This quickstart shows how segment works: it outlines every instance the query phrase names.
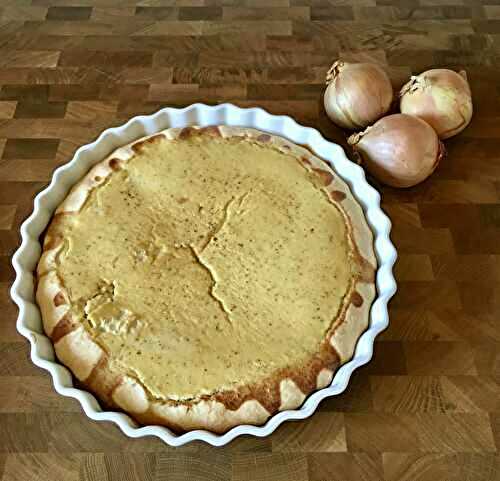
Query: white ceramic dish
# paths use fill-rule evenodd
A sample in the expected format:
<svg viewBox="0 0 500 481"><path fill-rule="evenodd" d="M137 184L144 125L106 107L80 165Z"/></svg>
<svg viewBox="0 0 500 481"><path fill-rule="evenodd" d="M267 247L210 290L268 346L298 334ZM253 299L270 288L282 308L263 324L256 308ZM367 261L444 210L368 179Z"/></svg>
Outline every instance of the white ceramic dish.
<svg viewBox="0 0 500 481"><path fill-rule="evenodd" d="M20 309L16 328L31 343L31 358L36 365L50 372L56 391L65 396L73 397L79 401L85 413L93 420L115 422L128 437L155 435L170 445L178 446L194 440L201 440L213 445L224 445L236 437L245 434L262 437L271 434L283 421L302 419L312 415L322 399L344 392L353 370L371 360L375 337L388 326L387 303L396 291L396 284L391 270L396 259L396 251L389 238L391 223L380 207L380 194L366 182L363 170L357 165L347 159L341 147L326 140L314 129L299 125L290 117L272 115L259 108L242 109L230 104L224 104L213 107L200 104L195 104L183 109L165 108L152 115L135 117L122 126L106 130L92 143L79 148L71 161L55 171L50 185L35 197L33 212L21 227L22 243L13 257L16 278L11 290L11 297ZM95 397L87 392L73 387L72 377L67 368L57 362L51 341L44 334L39 310L35 302L33 273L41 252L38 238L47 225L55 208L65 197L70 188L95 164L118 147L129 143L143 136L152 134L170 127L182 127L190 125L217 125L221 124L250 127L285 137L296 143L306 145L319 156L328 161L347 183L362 206L375 237L375 249L379 265L376 276L377 296L371 310L370 326L358 341L353 359L341 367L336 373L330 386L314 393L308 397L300 409L281 412L273 416L262 426L240 425L221 436L201 429L178 435L161 426L150 426L140 427L127 415L119 412L103 411Z"/></svg>

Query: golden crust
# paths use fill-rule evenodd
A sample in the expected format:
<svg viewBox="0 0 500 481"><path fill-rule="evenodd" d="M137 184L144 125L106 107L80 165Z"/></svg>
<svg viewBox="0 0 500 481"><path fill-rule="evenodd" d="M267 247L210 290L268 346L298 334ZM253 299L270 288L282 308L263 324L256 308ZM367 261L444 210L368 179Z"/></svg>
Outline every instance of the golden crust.
<svg viewBox="0 0 500 481"><path fill-rule="evenodd" d="M376 263L373 247L373 237L360 206L353 197L347 185L321 160L308 150L282 138L247 128L221 126L217 127L170 129L138 140L117 150L93 168L72 190L57 210L45 237L43 253L37 269L38 278L37 299L41 309L46 333L52 338L59 359L70 368L79 381L108 405L126 411L141 423L165 425L179 432L199 428L221 433L238 424L261 424L277 411L298 408L308 394L329 384L337 367L351 358L358 338L367 327L371 304L375 296L374 276ZM233 137L260 142L296 156L309 171L313 172L317 181L329 198L343 213L348 230L351 247L358 274L354 278L339 315L327 333L318 353L305 364L280 370L256 385L244 386L229 392L221 392L184 401L172 401L157 400L138 379L122 373L105 351L83 326L71 318L71 299L57 274L57 258L64 242L64 233L60 226L61 216L76 214L84 205L90 193L138 152L144 144L164 139L185 139L195 135Z"/></svg>

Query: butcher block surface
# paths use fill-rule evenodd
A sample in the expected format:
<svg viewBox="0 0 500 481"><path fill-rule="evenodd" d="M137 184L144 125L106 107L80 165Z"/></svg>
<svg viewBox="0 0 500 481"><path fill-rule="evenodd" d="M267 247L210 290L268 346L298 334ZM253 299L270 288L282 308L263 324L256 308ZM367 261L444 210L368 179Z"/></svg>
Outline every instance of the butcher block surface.
<svg viewBox="0 0 500 481"><path fill-rule="evenodd" d="M406 480L500 480L500 125L500 7L495 0L358 0L351 2L320 0L146 0L142 2L101 0L6 0L0 4L0 481L41 481L286 480L295 481ZM328 67L339 57L348 61L372 61L385 66L396 89L414 74L431 67L466 68L472 89L475 111L471 125L461 134L446 142L448 156L429 180L413 189L397 190L371 183L382 192L383 207L394 223L392 237L400 257L395 269L399 289L390 306L390 327L377 339L373 361L354 373L346 393L324 401L311 419L283 424L268 438L242 437L219 449L198 442L174 449L153 438L129 439L112 424L90 421L76 401L57 395L48 374L31 363L27 342L15 330L17 311L8 294L15 274L9 262L19 242L19 226L32 210L33 196L47 185L54 169L68 161L79 146L93 140L104 129L121 124L132 116L153 112L165 106L185 106L195 102L260 106L272 113L290 115L300 123L317 128L325 137L346 147L344 133L328 121L321 102Z"/></svg>

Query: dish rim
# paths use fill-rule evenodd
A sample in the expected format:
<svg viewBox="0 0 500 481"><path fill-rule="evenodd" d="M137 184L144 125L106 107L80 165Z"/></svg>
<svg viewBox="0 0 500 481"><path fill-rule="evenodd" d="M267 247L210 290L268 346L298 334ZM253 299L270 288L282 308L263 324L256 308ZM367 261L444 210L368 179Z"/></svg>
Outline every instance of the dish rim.
<svg viewBox="0 0 500 481"><path fill-rule="evenodd" d="M60 394L78 400L87 416L94 420L114 422L128 437L156 436L171 446L179 446L198 439L214 446L221 446L244 434L262 437L269 435L286 420L304 419L312 415L323 399L340 394L345 390L353 371L371 360L375 337L389 325L387 304L396 291L396 282L391 271L398 255L390 239L391 222L380 206L380 194L367 182L362 168L347 158L341 146L327 140L314 128L302 126L289 116L271 114L259 107L243 108L227 103L212 106L196 103L183 108L166 107L152 114L133 117L123 125L104 130L96 140L77 149L72 159L55 170L49 185L35 196L33 211L21 226L21 245L13 255L12 262L16 275L11 291L11 297L20 310L16 324L18 332L29 340L31 358L34 364L48 371L51 375L55 390ZM328 163L347 184L363 210L374 237L374 248L378 264L376 275L377 295L371 307L369 326L357 341L354 357L337 370L330 385L309 395L300 408L280 412L271 416L263 426L239 425L222 434L216 434L206 430L194 430L179 435L166 427L151 425L141 427L126 413L102 410L97 400L90 392L73 387L72 375L66 367L56 361L51 340L44 334L39 310L35 300L35 279L33 273L41 253L41 248L38 239L50 220L53 212L72 186L95 164L118 147L171 127L226 125L253 128L286 138L295 143L305 146Z"/></svg>

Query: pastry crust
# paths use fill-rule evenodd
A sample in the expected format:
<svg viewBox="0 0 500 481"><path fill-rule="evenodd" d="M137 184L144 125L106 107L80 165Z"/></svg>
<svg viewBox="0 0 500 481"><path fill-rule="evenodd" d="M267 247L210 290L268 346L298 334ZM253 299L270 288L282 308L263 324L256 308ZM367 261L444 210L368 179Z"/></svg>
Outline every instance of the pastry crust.
<svg viewBox="0 0 500 481"><path fill-rule="evenodd" d="M36 298L41 310L45 332L53 340L57 356L69 368L80 382L109 406L124 410L142 424L161 424L179 432L195 429L205 429L220 433L240 424L262 424L273 414L281 410L298 408L310 393L329 384L337 367L351 358L357 341L368 325L370 308L375 296L374 280L376 263L373 247L373 237L361 208L345 183L327 164L308 150L280 137L249 128L216 126L204 128L194 127L168 129L152 136L145 137L117 150L92 168L88 173L72 190L56 211L45 237L42 255L37 268L38 284ZM328 330L317 354L302 365L279 370L261 382L186 400L158 400L140 381L129 373L121 372L111 357L71 312L71 299L58 274L58 257L66 241L64 230L59 227L62 216L78 215L92 191L102 185L145 145L160 140L188 139L193 136L234 137L267 145L296 157L316 178L324 192L343 214L346 223L355 273L339 314Z"/></svg>

